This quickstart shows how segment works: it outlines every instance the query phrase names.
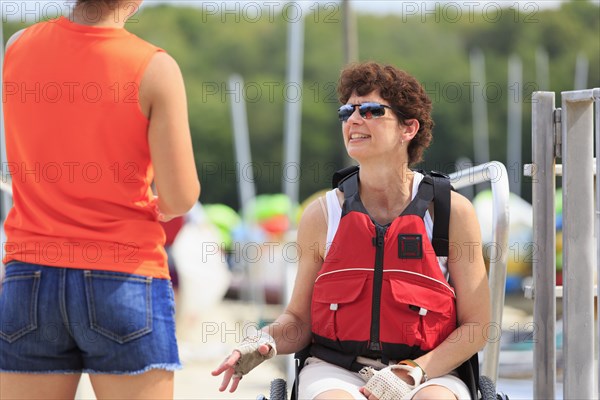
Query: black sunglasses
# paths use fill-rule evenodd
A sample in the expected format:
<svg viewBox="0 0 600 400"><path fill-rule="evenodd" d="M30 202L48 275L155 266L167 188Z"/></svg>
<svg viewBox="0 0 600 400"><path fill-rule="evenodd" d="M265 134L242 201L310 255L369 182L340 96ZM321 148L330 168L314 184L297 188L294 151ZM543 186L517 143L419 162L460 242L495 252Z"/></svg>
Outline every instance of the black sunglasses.
<svg viewBox="0 0 600 400"><path fill-rule="evenodd" d="M374 102L368 102L360 104L348 104L341 106L338 110L338 116L340 121L346 122L354 112L356 107L359 107L359 112L360 116L364 119L368 119L377 118L384 116L386 108L393 109L390 106Z"/></svg>

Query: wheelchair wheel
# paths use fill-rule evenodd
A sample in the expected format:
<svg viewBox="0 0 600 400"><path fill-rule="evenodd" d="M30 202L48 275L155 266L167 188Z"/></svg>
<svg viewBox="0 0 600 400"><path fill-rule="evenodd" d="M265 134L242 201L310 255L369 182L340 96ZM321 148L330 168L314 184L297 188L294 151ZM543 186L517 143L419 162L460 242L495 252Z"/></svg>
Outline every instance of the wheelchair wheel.
<svg viewBox="0 0 600 400"><path fill-rule="evenodd" d="M480 376L479 382L479 386L482 400L497 400L496 394L496 390L494 382L490 378L486 376Z"/></svg>
<svg viewBox="0 0 600 400"><path fill-rule="evenodd" d="M287 384L285 380L277 378L279 379L275 379L271 382L270 391L270 395L269 400L287 400Z"/></svg>

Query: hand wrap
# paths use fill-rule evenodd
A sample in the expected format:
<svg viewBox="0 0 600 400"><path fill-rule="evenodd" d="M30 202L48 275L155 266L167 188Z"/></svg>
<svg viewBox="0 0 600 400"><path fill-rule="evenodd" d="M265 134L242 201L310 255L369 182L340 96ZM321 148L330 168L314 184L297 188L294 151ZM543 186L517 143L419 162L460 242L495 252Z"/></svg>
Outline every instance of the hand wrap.
<svg viewBox="0 0 600 400"><path fill-rule="evenodd" d="M273 357L277 354L275 343L274 339L270 335L263 331L258 331L255 336L245 338L242 342L235 350L240 353L240 357L234 367L234 376L242 377L264 361ZM270 346L270 350L266 355L262 355L258 350L259 346L265 344Z"/></svg>
<svg viewBox="0 0 600 400"><path fill-rule="evenodd" d="M365 388L380 400L397 400L402 398L412 391L416 386L421 383L422 377L422 373L418 368L414 368L406 365L392 365L379 371L377 371L371 367L365 367L359 372L361 376L367 382ZM406 382L394 373L393 370L406 370L416 384L412 385Z"/></svg>

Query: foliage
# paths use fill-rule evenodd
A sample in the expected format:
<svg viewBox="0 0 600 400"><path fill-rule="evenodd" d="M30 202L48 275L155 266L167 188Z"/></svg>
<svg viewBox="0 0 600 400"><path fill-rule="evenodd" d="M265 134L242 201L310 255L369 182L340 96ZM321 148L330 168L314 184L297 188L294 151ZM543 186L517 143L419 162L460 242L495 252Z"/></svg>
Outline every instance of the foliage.
<svg viewBox="0 0 600 400"><path fill-rule="evenodd" d="M295 180L298 169L283 165L285 101L302 101L302 119L300 201L315 192L329 186L331 173L349 163L344 151L336 110L338 106L335 88L339 72L344 63L342 14L339 3L325 2L319 7L304 8L305 25L303 83L301 90L286 83L288 9L242 10L238 15L199 7L176 7L163 5L144 8L128 27L130 31L168 51L180 64L186 83L196 161L203 188L202 201L206 203L223 203L239 208L237 180L250 178L249 171L253 172L258 194L282 192L282 177ZM438 6L435 14L358 14L359 60L375 60L396 65L415 75L424 85L434 103L434 144L426 154L425 168L452 172L459 156L473 158L472 90L483 90L484 85L475 87L470 76L469 53L478 47L485 54L487 82L493 84L486 94L489 118L491 159L506 161L506 126L508 101L519 101L523 108L523 163L529 162L531 151L531 92L538 87L534 54L541 48L547 51L550 63L550 91L573 90L576 57L580 54L587 56L589 63L588 87L600 87L600 12L597 4L579 0L566 3L559 9L506 8L501 10L464 10L459 19L455 10ZM233 96L226 87L231 74L243 76L253 160L253 167L237 165L235 160L230 105ZM514 53L523 59L524 94L507 86L508 59ZM15 21L4 23L4 40L26 25ZM521 182L526 194L527 182Z"/></svg>

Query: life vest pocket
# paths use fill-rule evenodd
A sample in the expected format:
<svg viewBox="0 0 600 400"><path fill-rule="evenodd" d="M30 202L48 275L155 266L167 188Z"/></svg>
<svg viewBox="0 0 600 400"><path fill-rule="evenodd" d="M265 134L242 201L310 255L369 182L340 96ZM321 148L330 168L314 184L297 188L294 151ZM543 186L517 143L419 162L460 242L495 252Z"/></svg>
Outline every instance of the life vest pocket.
<svg viewBox="0 0 600 400"><path fill-rule="evenodd" d="M382 301L381 340L388 343L400 343L412 346L417 346L425 351L431 350L441 343L456 327L456 307L453 293L442 285L436 282L426 279L402 279L393 278L384 280L381 297L392 301Z"/></svg>
<svg viewBox="0 0 600 400"><path fill-rule="evenodd" d="M312 331L316 334L332 340L350 340L355 341L368 340L369 334L371 314L371 300L372 284L366 284L371 280L362 275L345 276L335 276L334 278L322 277L315 282L312 301Z"/></svg>

